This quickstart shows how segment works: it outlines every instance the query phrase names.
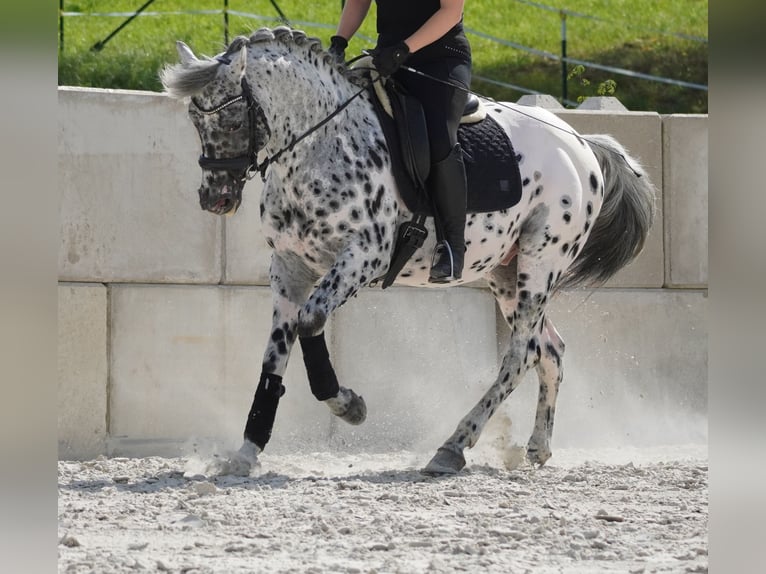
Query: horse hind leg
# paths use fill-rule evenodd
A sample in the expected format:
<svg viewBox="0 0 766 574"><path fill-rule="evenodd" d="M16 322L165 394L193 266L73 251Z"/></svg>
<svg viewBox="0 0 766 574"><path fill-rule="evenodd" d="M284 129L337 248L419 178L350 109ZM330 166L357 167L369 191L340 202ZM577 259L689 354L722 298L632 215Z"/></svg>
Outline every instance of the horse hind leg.
<svg viewBox="0 0 766 574"><path fill-rule="evenodd" d="M544 465L551 456L551 450L550 446L559 387L563 377L562 359L564 354L565 346L563 341L550 320L546 317L543 321L540 337L541 356L536 368L539 381L539 393L534 428L533 432L527 446L527 460L534 465Z"/></svg>
<svg viewBox="0 0 766 574"><path fill-rule="evenodd" d="M518 386L529 368L537 365L542 358L542 327L544 313L557 271L536 249L522 249L521 253L511 265L498 267L489 274L488 281L499 308L510 328L511 336L509 347L503 358L500 370L495 381L481 399L460 422L451 437L438 449L437 453L422 472L434 475L455 473L465 465L463 450L476 444L485 425L501 404ZM554 256L554 263L560 263ZM536 255L525 255L531 252Z"/></svg>

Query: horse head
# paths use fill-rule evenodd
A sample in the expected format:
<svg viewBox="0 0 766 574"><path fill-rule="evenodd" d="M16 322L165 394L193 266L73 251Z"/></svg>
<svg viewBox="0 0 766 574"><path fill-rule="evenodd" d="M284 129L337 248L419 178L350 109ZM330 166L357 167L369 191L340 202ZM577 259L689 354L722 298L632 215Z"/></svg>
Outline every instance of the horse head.
<svg viewBox="0 0 766 574"><path fill-rule="evenodd" d="M188 113L197 130L202 146L202 154L198 162L204 173L199 193L202 208L217 214L234 213L241 203L244 183L256 169L262 170L279 160L286 161L282 153L293 148L297 142L313 131L312 127L338 110L339 102L349 100L352 83L346 78L347 72L329 53L323 50L319 40L287 27L278 27L274 29L261 28L248 37L236 37L225 52L213 58L197 58L189 47L181 41L176 44L181 63L166 67L161 73L161 79L167 93L174 98L189 98ZM259 165L256 154L268 145L266 159Z"/></svg>
<svg viewBox="0 0 766 574"><path fill-rule="evenodd" d="M224 53L214 58L198 59L187 45L182 42L176 43L181 63L164 69L160 77L166 90L173 97L190 98L188 112L200 138L202 149L199 163L203 171L202 182L198 191L201 208L216 214L235 213L242 200L242 190L250 172L255 170L257 153L264 147L270 136L270 130L260 105L255 99L245 76L247 61L247 39L238 37Z"/></svg>

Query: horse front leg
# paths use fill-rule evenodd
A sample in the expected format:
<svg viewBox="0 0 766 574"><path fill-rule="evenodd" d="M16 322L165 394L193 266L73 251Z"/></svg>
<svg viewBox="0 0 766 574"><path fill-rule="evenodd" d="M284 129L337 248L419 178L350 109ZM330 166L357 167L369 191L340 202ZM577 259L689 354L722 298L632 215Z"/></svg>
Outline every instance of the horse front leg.
<svg viewBox="0 0 766 574"><path fill-rule="evenodd" d="M361 424L366 418L367 409L363 398L350 389L339 385L324 338L324 328L331 313L356 294L359 289L385 270L380 267L381 256L373 254L371 248L363 249L355 244L351 244L342 251L328 272L321 280L300 311L298 323L298 335L312 392L317 399L324 402L334 415L353 425Z"/></svg>
<svg viewBox="0 0 766 574"><path fill-rule="evenodd" d="M272 296L272 327L264 355L261 375L247 419L244 432L244 443L239 451L253 465L270 439L280 398L285 392L283 378L297 333L298 320L302 304L307 298L316 276L297 259L292 258L288 261L275 252L271 258L270 281Z"/></svg>

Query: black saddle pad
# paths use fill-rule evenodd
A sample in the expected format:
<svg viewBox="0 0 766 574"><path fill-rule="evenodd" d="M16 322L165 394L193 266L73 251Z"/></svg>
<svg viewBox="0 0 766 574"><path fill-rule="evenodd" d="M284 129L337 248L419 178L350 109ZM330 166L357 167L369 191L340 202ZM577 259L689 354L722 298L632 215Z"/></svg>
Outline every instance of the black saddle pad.
<svg viewBox="0 0 766 574"><path fill-rule="evenodd" d="M510 140L501 126L492 117L488 116L480 122L460 125L458 132L458 139L462 147L468 185L467 208L468 213L478 213L496 211L512 207L520 200L522 187L517 158ZM376 97L372 97L384 132L392 161L394 174L402 199L411 213L433 215L432 203L423 190L418 189L405 168L397 136L395 122L383 109Z"/></svg>

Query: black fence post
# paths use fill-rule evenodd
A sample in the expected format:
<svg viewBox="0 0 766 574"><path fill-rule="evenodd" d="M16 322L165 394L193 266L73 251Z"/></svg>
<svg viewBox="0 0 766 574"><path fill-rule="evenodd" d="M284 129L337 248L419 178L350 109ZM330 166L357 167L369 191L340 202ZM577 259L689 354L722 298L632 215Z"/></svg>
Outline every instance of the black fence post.
<svg viewBox="0 0 766 574"><path fill-rule="evenodd" d="M91 47L91 51L100 52L104 47L108 41L118 33L142 12L150 5L156 0L147 0L141 7L137 9L135 13L126 20L104 39L98 42Z"/></svg>
<svg viewBox="0 0 766 574"><path fill-rule="evenodd" d="M560 11L561 21L561 52L562 58L561 57L562 80L562 103L568 99L568 83L567 64L566 60L567 54L567 31L566 24L567 16L564 10Z"/></svg>
<svg viewBox="0 0 766 574"><path fill-rule="evenodd" d="M224 45L228 47L229 41L229 23L228 4L228 0L224 0L223 3L224 27Z"/></svg>
<svg viewBox="0 0 766 574"><path fill-rule="evenodd" d="M64 18L63 14L64 6L64 0L59 0L59 51L63 53L64 45Z"/></svg>
<svg viewBox="0 0 766 574"><path fill-rule="evenodd" d="M279 15L280 18L285 25L290 26L292 26L291 25L288 19L279 6L276 2L275 0L270 0L272 5L276 10Z"/></svg>

